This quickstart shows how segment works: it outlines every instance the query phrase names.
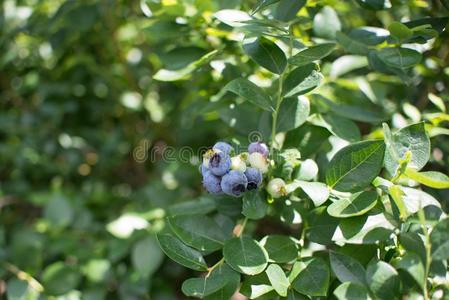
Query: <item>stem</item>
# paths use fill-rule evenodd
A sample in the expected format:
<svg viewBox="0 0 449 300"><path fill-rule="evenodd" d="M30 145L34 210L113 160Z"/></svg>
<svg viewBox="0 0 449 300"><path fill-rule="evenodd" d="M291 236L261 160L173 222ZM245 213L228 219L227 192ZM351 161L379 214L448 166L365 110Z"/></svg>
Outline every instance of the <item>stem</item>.
<svg viewBox="0 0 449 300"><path fill-rule="evenodd" d="M224 263L224 257L221 259L215 264L212 267L208 268L208 272L206 276L206 279L212 272L212 271ZM239 231L236 235L236 237L240 237L242 234L245 228L248 221L248 219L246 216L241 226Z"/></svg>
<svg viewBox="0 0 449 300"><path fill-rule="evenodd" d="M271 136L271 140L270 153L273 153L274 146L276 133L277 122L278 112L283 99L282 94L283 85L285 70L284 71L281 75L280 74L278 88L278 92L275 110L274 110L273 114L273 118Z"/></svg>
<svg viewBox="0 0 449 300"><path fill-rule="evenodd" d="M248 219L246 216L241 226L239 231L236 235L236 237L240 237L242 234L246 226Z"/></svg>
<svg viewBox="0 0 449 300"><path fill-rule="evenodd" d="M208 272L206 276L206 279L212 272L212 271L224 263L224 256L223 258L216 263L216 264L209 268L208 267Z"/></svg>
<svg viewBox="0 0 449 300"><path fill-rule="evenodd" d="M7 262L5 262L4 265L7 270L16 275L18 279L26 281L31 288L40 293L44 291L44 289L42 285L34 278L29 274L21 270L17 267L14 265Z"/></svg>
<svg viewBox="0 0 449 300"><path fill-rule="evenodd" d="M283 99L282 93L284 80L287 73L289 69L289 65L287 63L287 65L283 72L280 74L279 79L278 89L275 109L273 112L272 116L273 120L272 123L271 138L270 153L273 154L277 125L277 122L279 109ZM289 43L288 56L291 57L293 52L293 32L291 24L289 27Z"/></svg>
<svg viewBox="0 0 449 300"><path fill-rule="evenodd" d="M421 207L419 211L418 210L418 215L419 219L425 238L426 261L425 269L424 292L424 299L426 300L430 300L427 287L427 279L429 275L432 257L431 256L431 248L430 237L428 229L426 225L426 220L424 211Z"/></svg>

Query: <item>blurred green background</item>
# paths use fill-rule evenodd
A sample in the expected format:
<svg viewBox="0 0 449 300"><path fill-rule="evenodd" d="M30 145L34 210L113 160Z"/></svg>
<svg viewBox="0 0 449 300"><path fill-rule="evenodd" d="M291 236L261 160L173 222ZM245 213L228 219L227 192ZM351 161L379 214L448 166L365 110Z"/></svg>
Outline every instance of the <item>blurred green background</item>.
<svg viewBox="0 0 449 300"><path fill-rule="evenodd" d="M132 0L65 1L53 0L2 0L0 7L0 298L17 299L37 299L42 283L45 288L44 299L52 295L58 299L181 299L180 284L191 273L164 257L153 234L163 227L166 210L170 205L199 197L202 193L197 156L192 156L188 161L164 160L157 148L174 147L174 158L182 146L189 146L195 151L220 139L244 141L248 133L259 127L258 116L242 104L235 117L228 111L229 99L214 102L210 101L230 79L254 72L255 67L241 52L238 35L211 16L218 10L236 8L249 11L257 1L223 0ZM447 30L433 48L426 68L419 69L419 78L412 87L403 85L398 79L380 78L379 89L395 106L386 106L387 114L408 120L421 119L419 112L432 105L427 99L428 92L445 93L442 99L447 99L449 46ZM346 29L367 24L383 27L383 23L406 16L414 18L439 14L441 7L432 1L392 1L397 8L387 12L354 11L356 4L351 1L310 1L311 11L317 11L324 4L333 5ZM447 173L449 144L443 135L432 140L438 147L432 162L434 168ZM189 80L171 82L155 81L152 76L162 68L179 71L173 73ZM199 66L190 64L212 50L219 50L218 60ZM271 80L270 74L258 71L259 81ZM234 117L241 121L236 127L226 126ZM361 126L362 134L368 134L372 127ZM311 32L311 25L305 21L304 32ZM413 108L402 105L413 102ZM447 197L443 190L439 198Z"/></svg>

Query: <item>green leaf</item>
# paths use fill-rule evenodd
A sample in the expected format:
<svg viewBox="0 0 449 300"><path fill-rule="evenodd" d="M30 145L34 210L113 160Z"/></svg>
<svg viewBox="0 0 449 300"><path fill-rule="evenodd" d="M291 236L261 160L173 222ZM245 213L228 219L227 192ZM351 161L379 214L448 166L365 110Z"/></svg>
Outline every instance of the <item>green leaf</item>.
<svg viewBox="0 0 449 300"><path fill-rule="evenodd" d="M260 273L264 271L268 263L268 255L266 251L260 246L258 242L248 237L237 237L229 240L225 243L223 250L223 255L227 263L235 270L241 273L249 275L255 275Z"/></svg>
<svg viewBox="0 0 449 300"><path fill-rule="evenodd" d="M267 252L269 257L269 260L278 263L287 263L297 259L298 255L298 248L297 244L293 241L291 237L287 236L279 235L270 235L263 238L260 243L264 248Z"/></svg>
<svg viewBox="0 0 449 300"><path fill-rule="evenodd" d="M354 194L347 198L341 198L328 206L327 211L331 216L339 218L345 218L362 215L366 213L370 210L376 205L378 196L376 191L368 191Z"/></svg>
<svg viewBox="0 0 449 300"><path fill-rule="evenodd" d="M440 97L432 93L429 93L428 95L428 99L440 110L444 113L446 112L446 106L444 100Z"/></svg>
<svg viewBox="0 0 449 300"><path fill-rule="evenodd" d="M395 227L391 222L382 212L378 214L366 214L361 216L342 219L336 230L332 238L333 241L339 244L373 244L389 239L391 234Z"/></svg>
<svg viewBox="0 0 449 300"><path fill-rule="evenodd" d="M354 70L360 69L368 66L368 61L365 56L355 55L345 55L338 58L332 62L332 64L329 75L333 78L337 78L350 72ZM363 122L368 122L365 118ZM344 112L347 114L349 113L346 111ZM359 118L361 116L355 116Z"/></svg>
<svg viewBox="0 0 449 300"><path fill-rule="evenodd" d="M213 57L214 57L218 54L218 50L214 50L206 54L198 60L191 63L185 67L181 69L176 70L160 69L152 78L159 81L169 82L189 79L192 73L199 67L211 61Z"/></svg>
<svg viewBox="0 0 449 300"><path fill-rule="evenodd" d="M400 186L403 193L403 197L404 203L408 212L412 214L418 212L422 208L428 206L432 206L441 207L440 203L432 196L425 192L421 190Z"/></svg>
<svg viewBox="0 0 449 300"><path fill-rule="evenodd" d="M326 296L329 284L330 277L330 273L328 265L322 258L311 258L306 260L302 260L294 264L297 266L297 274L291 283L291 286L299 293L311 296Z"/></svg>
<svg viewBox="0 0 449 300"><path fill-rule="evenodd" d="M301 95L311 91L318 86L319 86L323 78L322 74L316 70L316 64L312 63L305 65L301 67L296 68L290 72L287 76L284 81L283 89L282 94L283 92L284 97L291 97L297 95Z"/></svg>
<svg viewBox="0 0 449 300"><path fill-rule="evenodd" d="M274 13L274 17L279 20L282 21L287 22L295 18L298 11L306 4L306 0L297 0L293 1L289 0L280 0L278 4Z"/></svg>
<svg viewBox="0 0 449 300"><path fill-rule="evenodd" d="M183 282L182 287L182 292L187 296L192 297L203 298L212 294L225 287L228 283L240 278L239 274L232 270L227 264L222 264L215 269L207 276L199 278L190 278Z"/></svg>
<svg viewBox="0 0 449 300"><path fill-rule="evenodd" d="M240 289L240 293L249 298L250 299L272 299L277 296L265 272L262 273L255 276L248 276L243 283Z"/></svg>
<svg viewBox="0 0 449 300"><path fill-rule="evenodd" d="M159 246L157 240L154 236L150 236L141 240L134 245L131 255L131 260L135 269L139 272L142 276L147 277L154 273L159 267L164 259L164 255Z"/></svg>
<svg viewBox="0 0 449 300"><path fill-rule="evenodd" d="M6 298L4 299L11 300L38 300L39 296L39 293L34 289L28 285L27 281L14 278L11 279L6 282Z"/></svg>
<svg viewBox="0 0 449 300"><path fill-rule="evenodd" d="M196 200L192 200L179 203L169 206L168 210L168 214L174 216L174 215L197 214L206 214L211 212L215 210L216 206L215 202L212 198L206 197L202 197Z"/></svg>
<svg viewBox="0 0 449 300"><path fill-rule="evenodd" d="M336 38L337 42L341 45L346 52L353 54L362 55L366 56L368 54L369 48L364 44L341 32L337 32L336 34Z"/></svg>
<svg viewBox="0 0 449 300"><path fill-rule="evenodd" d="M336 103L320 95L311 95L313 101L319 101L323 106L328 107L331 111L340 116L353 120L357 121L373 123L377 123L387 118L380 112L371 110L369 108L365 107L350 105L342 103Z"/></svg>
<svg viewBox="0 0 449 300"><path fill-rule="evenodd" d="M285 299L286 300L306 300L310 299L308 297L296 292L295 290L291 289L289 289L287 296Z"/></svg>
<svg viewBox="0 0 449 300"><path fill-rule="evenodd" d="M350 37L354 40L356 40L365 44L369 46L374 46L382 43L387 40L388 36L389 38L389 33L387 29L376 27L369 26L365 27L361 27L355 28L350 31L349 36Z"/></svg>
<svg viewBox="0 0 449 300"><path fill-rule="evenodd" d="M385 166L387 170L391 175L395 175L400 165L399 161L404 159L407 152L411 151L411 158L407 166L415 169L418 171L425 166L430 157L430 140L425 131L424 123L418 123L407 126L401 129L392 135L390 140L386 140L387 144L387 150L385 154Z"/></svg>
<svg viewBox="0 0 449 300"><path fill-rule="evenodd" d="M60 227L65 227L69 225L72 221L74 217L74 212L69 201L65 197L58 195L52 198L46 205L44 209L44 216L53 226Z"/></svg>
<svg viewBox="0 0 449 300"><path fill-rule="evenodd" d="M404 202L404 193L399 185L393 185L389 187L388 186L388 191L399 211L401 219L404 220L408 217L409 213L407 209L407 207Z"/></svg>
<svg viewBox="0 0 449 300"><path fill-rule="evenodd" d="M203 298L206 300L226 300L230 299L240 285L240 274L234 271L226 264L222 264L217 270L214 270L217 274L226 281L225 285L221 288L215 292L208 295Z"/></svg>
<svg viewBox="0 0 449 300"><path fill-rule="evenodd" d="M167 219L170 226L173 231L177 236L180 239L186 244L201 251L213 251L223 248L225 238L227 237L215 221L209 217L204 215L178 215Z"/></svg>
<svg viewBox="0 0 449 300"><path fill-rule="evenodd" d="M224 9L215 13L213 16L220 21L225 24L232 27L240 27L244 26L244 22L247 21L251 20L251 16L247 13L243 11L232 9Z"/></svg>
<svg viewBox="0 0 449 300"><path fill-rule="evenodd" d="M274 110L272 106L270 97L264 92L264 90L259 87L255 84L248 80L243 78L237 78L228 83L224 88L225 91L229 91L256 105L265 110L272 111Z"/></svg>
<svg viewBox="0 0 449 300"><path fill-rule="evenodd" d="M76 267L72 265L68 265L62 262L56 262L46 267L43 273L42 278L42 283L47 294L54 295L60 295L66 293L71 290L77 287L81 280L81 275L79 271Z"/></svg>
<svg viewBox="0 0 449 300"><path fill-rule="evenodd" d="M419 255L420 258L423 263L426 263L427 260L426 255L426 249L424 245L423 239L420 236L420 235L414 232L403 232L399 234L399 241L403 248L409 252L413 252Z"/></svg>
<svg viewBox="0 0 449 300"><path fill-rule="evenodd" d="M254 191L249 191L245 193L243 197L243 201L242 214L250 219L255 219L255 220L263 218L266 214L268 209L268 203L261 196L258 190Z"/></svg>
<svg viewBox="0 0 449 300"><path fill-rule="evenodd" d="M207 266L201 253L198 251L185 245L177 238L171 235L167 234L162 234L157 236L160 246L163 252L170 258L179 264L191 269L199 271L207 271Z"/></svg>
<svg viewBox="0 0 449 300"><path fill-rule="evenodd" d="M430 239L432 247L432 259L437 260L445 260L449 259L449 218L446 218L438 223L431 232Z"/></svg>
<svg viewBox="0 0 449 300"><path fill-rule="evenodd" d="M335 297L339 300L371 300L371 298L367 289L362 285L351 282L346 282L341 284L335 289L333 293Z"/></svg>
<svg viewBox="0 0 449 300"><path fill-rule="evenodd" d="M263 37L253 38L244 40L243 47L246 54L254 61L261 66L272 72L277 74L281 74L285 68L287 64L287 60L285 55L283 51L273 42Z"/></svg>
<svg viewBox="0 0 449 300"><path fill-rule="evenodd" d="M402 48L398 47L396 48L385 48L381 49L378 53L378 57L386 64L393 67L397 68L404 69L410 68L416 65L420 62L422 57L421 53L411 49L407 48Z"/></svg>
<svg viewBox="0 0 449 300"><path fill-rule="evenodd" d="M275 290L280 296L285 297L287 296L287 292L290 285L290 283L281 267L279 265L275 264L270 264L272 265L269 265L265 272L266 272L268 278L271 284Z"/></svg>
<svg viewBox="0 0 449 300"><path fill-rule="evenodd" d="M412 29L416 27L422 26L425 25L429 25L435 30L439 33L442 33L447 25L449 21L449 17L424 17L424 18L412 20L404 23L406 26Z"/></svg>
<svg viewBox="0 0 449 300"><path fill-rule="evenodd" d="M335 190L346 192L352 192L359 191L369 186L374 179L381 171L385 148L385 145L383 141L372 140L360 142L349 145L340 150L332 159L329 164L326 173L326 183Z"/></svg>
<svg viewBox="0 0 449 300"><path fill-rule="evenodd" d="M329 55L333 51L335 47L335 43L322 43L302 50L298 53L289 59L289 63L298 66L302 66L307 65L313 62L321 59Z"/></svg>
<svg viewBox="0 0 449 300"><path fill-rule="evenodd" d="M292 130L300 126L305 123L310 112L310 103L308 99L304 96L298 96L300 97L287 98L283 100L279 109L278 116L277 127L277 131L279 132Z"/></svg>
<svg viewBox="0 0 449 300"><path fill-rule="evenodd" d="M262 10L273 4L274 4L280 1L281 0L259 0L254 7L251 13L254 14L261 10Z"/></svg>
<svg viewBox="0 0 449 300"><path fill-rule="evenodd" d="M315 34L319 37L324 38L331 39L335 38L336 32L341 31L341 24L337 14L333 8L329 6L325 6L314 16L313 23L313 30Z"/></svg>
<svg viewBox="0 0 449 300"><path fill-rule="evenodd" d="M405 25L399 22L393 22L388 26L388 30L389 30L391 35L398 39L399 41L403 41L408 39L412 37L413 35L413 31L411 30Z"/></svg>
<svg viewBox="0 0 449 300"><path fill-rule="evenodd" d="M309 224L305 229L307 238L311 241L323 245L327 245L332 243L332 238L338 225L339 219L329 216L325 206L321 206L309 212L308 216Z"/></svg>
<svg viewBox="0 0 449 300"><path fill-rule="evenodd" d="M441 34L447 25L449 20L449 17L426 17L414 20L402 23L409 28L413 30L414 35L412 39L408 42L426 43L428 40L436 37L436 35ZM419 27L424 27L423 29L419 30ZM443 3L444 4L446 0L444 0Z"/></svg>
<svg viewBox="0 0 449 300"><path fill-rule="evenodd" d="M405 172L405 175L411 179L416 181L427 186L438 189L445 189L449 188L449 177L446 175L440 172L434 171L418 172L412 168L407 168Z"/></svg>
<svg viewBox="0 0 449 300"><path fill-rule="evenodd" d="M322 127L318 126L313 126L307 122L300 127L292 131L287 132L286 138L284 142L284 148L296 148L300 151L301 155L305 157L309 157L313 154L317 152L321 147L328 145L329 134L328 130Z"/></svg>
<svg viewBox="0 0 449 300"><path fill-rule="evenodd" d="M367 266L366 277L366 281L371 291L380 299L394 299L399 292L399 286L400 282L398 273L392 266L385 262L381 261L373 261Z"/></svg>
<svg viewBox="0 0 449 300"><path fill-rule="evenodd" d="M320 182L310 182L298 180L294 180L293 182L287 185L287 192L291 192L295 190L300 187L311 199L315 206L317 207L323 204L329 197L329 191L328 187L324 184Z"/></svg>
<svg viewBox="0 0 449 300"><path fill-rule="evenodd" d="M230 105L222 109L218 110L219 115L223 122L233 129L234 127L236 131L242 134L247 135L254 131L254 128L258 127L261 114L258 111L254 106L253 103L248 102L244 102L240 104ZM270 115L267 111L263 111L269 115ZM219 204L216 203L218 208ZM218 197L214 197L215 199Z"/></svg>
<svg viewBox="0 0 449 300"><path fill-rule="evenodd" d="M417 254L412 252L407 252L401 259L401 260L396 263L396 268L399 269L403 270L409 274L419 285L422 289L424 286L424 281L426 280L425 275L425 269L423 264L420 258Z"/></svg>
<svg viewBox="0 0 449 300"><path fill-rule="evenodd" d="M381 10L389 8L391 8L391 5L390 0L356 0L359 4L362 7L366 9L375 10Z"/></svg>
<svg viewBox="0 0 449 300"><path fill-rule="evenodd" d="M354 283L358 284L365 285L365 271L362 265L358 261L351 257L331 250L330 254L330 264L333 271L339 281L343 283L348 281Z"/></svg>
<svg viewBox="0 0 449 300"><path fill-rule="evenodd" d="M341 117L335 114L331 113L326 113L328 114L323 114L311 119L310 122L316 125L321 126L327 129L334 135L342 139L349 141L355 142L360 140L361 136L360 131L356 124L350 120Z"/></svg>

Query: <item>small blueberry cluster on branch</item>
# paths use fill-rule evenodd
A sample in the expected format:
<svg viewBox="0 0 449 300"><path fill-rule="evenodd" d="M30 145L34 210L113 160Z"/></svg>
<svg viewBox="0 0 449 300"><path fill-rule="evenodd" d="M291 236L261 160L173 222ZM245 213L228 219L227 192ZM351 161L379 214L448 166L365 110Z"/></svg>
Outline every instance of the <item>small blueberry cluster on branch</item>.
<svg viewBox="0 0 449 300"><path fill-rule="evenodd" d="M249 145L248 152L237 154L233 156L234 150L231 145L224 142L217 142L213 147L204 154L203 158L203 162L201 166L201 172L203 176L203 185L208 192L212 194L225 194L236 197L242 196L245 191L259 188L263 180L263 174L267 172L269 166L268 159L269 151L267 145L261 142L254 142Z"/></svg>

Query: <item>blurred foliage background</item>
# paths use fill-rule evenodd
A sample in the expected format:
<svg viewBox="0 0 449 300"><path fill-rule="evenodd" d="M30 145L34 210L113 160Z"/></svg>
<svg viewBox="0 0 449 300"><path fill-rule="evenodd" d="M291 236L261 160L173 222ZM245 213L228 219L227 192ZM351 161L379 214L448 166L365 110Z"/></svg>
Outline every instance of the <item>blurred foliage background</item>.
<svg viewBox="0 0 449 300"><path fill-rule="evenodd" d="M160 148L174 147L174 158L183 145L195 149L213 144L218 139L246 141L248 133L260 128L260 115L244 105L237 111L230 110L231 94L215 102L221 88L232 79L256 72L259 84L273 79L242 54L239 35L212 15L223 8L250 11L256 1L224 0L108 0L86 1L34 0L2 0L0 7L0 296L9 299L32 299L53 297L61 299L182 299L180 285L190 272L164 257L153 235L164 226L164 216L171 205L202 196L197 155L186 161L162 159ZM449 67L449 34L445 30L413 73L398 77L370 74L366 64L338 71L328 86L337 99L350 95L353 102L366 101L366 95L350 86L353 78L368 74L368 83L375 87L373 97L382 101L381 105L393 128L425 119L424 112L435 113L438 109L427 95L434 93L443 103L448 101ZM313 28L312 17L326 4L337 10L343 30L367 24L383 28L393 20L405 20L448 15L440 1L392 0L393 9L382 11L360 10L356 1L312 0L298 14L303 18L295 33L307 43ZM448 138L438 134L432 139L433 149L432 168L448 174ZM174 82L153 79L154 73L163 68L172 76L188 79ZM376 136L380 121L375 124L358 123L362 135ZM314 155L313 147L300 146L305 157ZM328 76L332 68L330 59L321 72ZM208 62L197 60L215 50ZM431 121L444 125L444 114ZM449 195L443 189L437 197L447 200ZM327 133L316 141L329 144ZM305 133L299 129L294 134L301 136ZM343 49L332 58L342 55Z"/></svg>

